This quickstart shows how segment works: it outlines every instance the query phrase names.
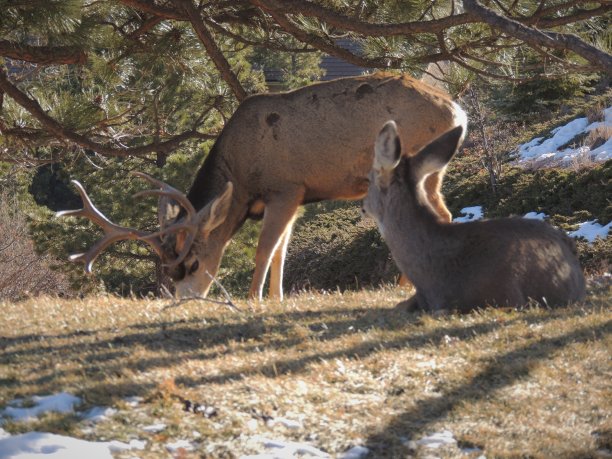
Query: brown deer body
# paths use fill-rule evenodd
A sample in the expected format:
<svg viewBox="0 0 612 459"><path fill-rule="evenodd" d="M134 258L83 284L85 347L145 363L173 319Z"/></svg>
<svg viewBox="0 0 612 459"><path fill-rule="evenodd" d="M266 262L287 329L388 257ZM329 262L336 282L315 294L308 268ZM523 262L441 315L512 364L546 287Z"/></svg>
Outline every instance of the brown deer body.
<svg viewBox="0 0 612 459"><path fill-rule="evenodd" d="M394 259L402 271L408 275L416 287L415 306L431 311L450 309L466 312L474 308L490 305L509 306L524 305L531 299L550 306L560 305L583 299L585 295L585 281L575 250L575 245L567 235L543 222L518 218L509 218L450 224L441 223L427 201L422 188L423 178L446 165L460 144L463 133L460 127L452 130L433 142L416 155L409 158L401 156L401 142L394 122L389 122L383 128L376 141L374 165L370 177L370 186L364 202L364 210L375 218Z"/></svg>
<svg viewBox="0 0 612 459"><path fill-rule="evenodd" d="M178 296L206 295L219 266L225 247L247 218L264 218L256 252L255 268L249 296L261 298L266 275L271 265L270 294L282 298L282 271L286 249L298 207L305 203L336 199L361 199L367 191L367 176L372 164L374 138L380 126L390 118L397 119L402 127L401 135L407 141L404 151L406 155L414 154L450 128L466 124L465 113L440 90L406 76L377 74L368 76L341 79L311 85L294 91L251 96L241 104L224 128L197 175L187 196L198 214L193 223L202 225L202 230L193 237L193 231L189 233L194 245L187 251L184 231L166 231L163 236L162 260L175 259L169 272L175 283ZM426 186L428 197L442 221L450 221L450 215L440 194L440 184L443 173L441 169L427 179ZM183 217L173 218L169 215L159 215L163 227L177 225ZM159 209L173 208L163 202Z"/></svg>

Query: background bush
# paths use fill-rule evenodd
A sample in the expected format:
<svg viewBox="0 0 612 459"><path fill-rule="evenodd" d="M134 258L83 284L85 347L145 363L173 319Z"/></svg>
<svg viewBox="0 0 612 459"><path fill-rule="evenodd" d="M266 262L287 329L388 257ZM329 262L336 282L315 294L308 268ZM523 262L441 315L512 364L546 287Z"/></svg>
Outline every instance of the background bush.
<svg viewBox="0 0 612 459"><path fill-rule="evenodd" d="M10 194L6 191L0 191L0 255L0 301L17 299L32 295L47 294L68 294L70 290L66 276L57 270L58 261L50 255L37 253L28 230L28 219L16 196Z"/></svg>

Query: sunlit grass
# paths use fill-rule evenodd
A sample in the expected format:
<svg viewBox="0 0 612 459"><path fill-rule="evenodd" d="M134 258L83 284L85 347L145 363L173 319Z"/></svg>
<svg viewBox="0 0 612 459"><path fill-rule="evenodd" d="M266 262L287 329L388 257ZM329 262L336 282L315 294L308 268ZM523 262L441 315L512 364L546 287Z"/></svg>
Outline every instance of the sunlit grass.
<svg viewBox="0 0 612 459"><path fill-rule="evenodd" d="M228 456L257 452L251 440L255 434L304 441L335 455L357 444L369 447L374 457L424 456L429 454L409 441L446 428L454 433L461 446L479 447L489 457L589 457L610 446L612 401L610 282L592 286L587 302L563 309L485 310L466 315L439 317L409 313L393 306L407 297L408 291L388 288L344 294L300 294L280 304L273 301L249 305L238 301L242 314L205 302L190 302L175 308L162 301L125 299L109 296L73 300L38 298L18 303L0 303L0 406L17 397L68 391L83 398L88 405L114 406L121 411L89 432L77 428L78 418L49 414L31 426L10 422L3 427L15 433L33 428L99 440L140 438L148 440L146 458L167 457L163 443L174 438L196 439L200 447L193 455ZM184 411L185 400L215 409L212 416ZM162 421L168 426L161 434L143 433L142 426ZM299 422L302 427L294 430L272 420L282 417ZM456 457L460 452L455 446L436 452L440 457ZM143 397L143 403L133 408L123 400L134 395Z"/></svg>

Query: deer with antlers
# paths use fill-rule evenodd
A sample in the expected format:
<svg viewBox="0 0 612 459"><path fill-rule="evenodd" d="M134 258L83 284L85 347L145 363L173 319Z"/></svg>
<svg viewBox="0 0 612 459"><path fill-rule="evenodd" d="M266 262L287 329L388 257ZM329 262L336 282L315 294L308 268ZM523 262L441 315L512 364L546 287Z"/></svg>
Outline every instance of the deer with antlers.
<svg viewBox="0 0 612 459"><path fill-rule="evenodd" d="M443 91L406 76L377 74L322 82L292 91L251 96L241 104L225 126L203 164L186 196L168 185L140 173L157 188L140 194L157 194L160 198L160 231L152 234L115 226L94 208L82 187L78 186L85 205L84 210L64 212L60 214L88 217L103 228L107 235L86 253L73 256L72 260L85 262L88 271L99 253L112 242L122 239L139 239L149 243L160 257L175 284L177 296L205 296L218 269L225 247L247 219L263 219L255 260L255 269L250 289L250 298L262 298L265 278L270 269L270 295L282 299L283 264L292 226L299 206L306 203L335 199L354 200L362 198L368 189L368 173L372 164L374 139L380 126L391 117L398 121L405 144L403 153L409 156L415 154L443 133L457 126L466 126L466 114ZM444 172L443 167L430 174L425 181L426 195L441 222L449 222L451 218L439 190Z"/></svg>

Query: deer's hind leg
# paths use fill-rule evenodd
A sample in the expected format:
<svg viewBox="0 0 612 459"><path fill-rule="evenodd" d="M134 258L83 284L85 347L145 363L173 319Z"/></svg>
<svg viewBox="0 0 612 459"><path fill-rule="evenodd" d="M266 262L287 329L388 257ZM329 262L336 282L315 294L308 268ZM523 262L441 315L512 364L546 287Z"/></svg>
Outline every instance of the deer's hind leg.
<svg viewBox="0 0 612 459"><path fill-rule="evenodd" d="M428 201L433 209L439 216L439 220L444 223L450 223L452 220L452 216L445 204L441 191L441 185L445 170L442 170L431 174L425 178L424 187Z"/></svg>
<svg viewBox="0 0 612 459"><path fill-rule="evenodd" d="M442 170L429 175L425 180L424 186L428 202L429 202L431 206L438 215L441 222L446 223L450 223L452 220L452 216L445 204L444 199L441 193L441 185L445 170ZM404 287L409 286L412 284L409 278L403 272L398 281L398 285Z"/></svg>
<svg viewBox="0 0 612 459"><path fill-rule="evenodd" d="M264 212L263 222L255 257L255 269L249 293L249 298L262 300L265 279L275 252L279 251L274 274L275 279L271 279L271 293L282 299L282 269L276 269L284 260L285 249L291 232L291 228L298 208L301 203L302 193L296 193L289 195L285 194L277 199L267 202Z"/></svg>

